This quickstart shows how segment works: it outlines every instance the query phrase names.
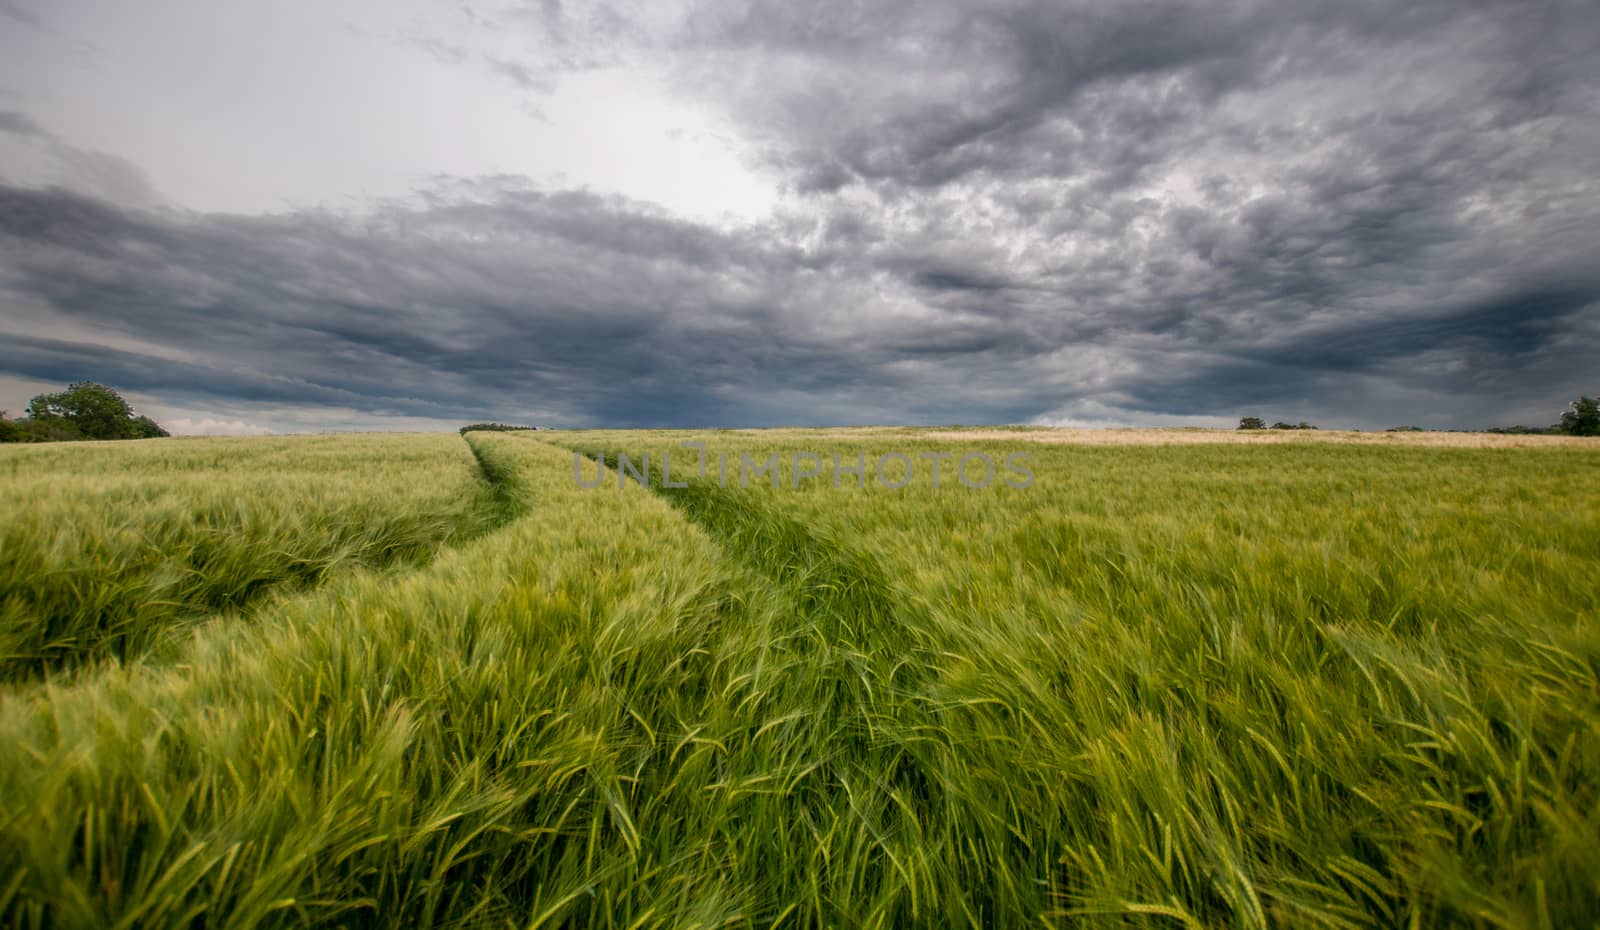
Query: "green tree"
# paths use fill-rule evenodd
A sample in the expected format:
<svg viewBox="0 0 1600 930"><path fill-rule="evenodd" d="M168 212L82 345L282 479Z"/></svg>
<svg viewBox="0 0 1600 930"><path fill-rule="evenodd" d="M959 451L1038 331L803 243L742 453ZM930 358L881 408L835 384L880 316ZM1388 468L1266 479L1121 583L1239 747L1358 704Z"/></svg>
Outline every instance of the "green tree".
<svg viewBox="0 0 1600 930"><path fill-rule="evenodd" d="M1570 403L1568 410L1562 414L1559 427L1562 432L1577 436L1600 436L1600 401L1585 395Z"/></svg>
<svg viewBox="0 0 1600 930"><path fill-rule="evenodd" d="M165 431L147 417L137 416L127 402L116 390L94 382L84 381L71 384L65 391L35 396L30 402L28 412L31 430L49 438L78 438L100 440L138 438L166 435Z"/></svg>
<svg viewBox="0 0 1600 930"><path fill-rule="evenodd" d="M23 427L9 419L8 411L0 410L0 443L26 441L26 432Z"/></svg>
<svg viewBox="0 0 1600 930"><path fill-rule="evenodd" d="M1260 417L1245 417L1240 420L1237 430L1259 430L1265 428L1265 423Z"/></svg>

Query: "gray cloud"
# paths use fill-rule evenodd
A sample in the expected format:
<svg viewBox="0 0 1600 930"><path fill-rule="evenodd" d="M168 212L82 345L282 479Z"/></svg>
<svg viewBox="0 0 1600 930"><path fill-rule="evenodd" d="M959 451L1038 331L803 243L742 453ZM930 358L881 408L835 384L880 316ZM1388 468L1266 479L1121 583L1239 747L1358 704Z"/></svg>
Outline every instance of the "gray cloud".
<svg viewBox="0 0 1600 930"><path fill-rule="evenodd" d="M22 6L14 0L0 0L0 15L29 28L42 31L43 27L37 16Z"/></svg>
<svg viewBox="0 0 1600 930"><path fill-rule="evenodd" d="M240 217L127 211L60 191L8 190L0 194L8 297L40 302L85 332L180 348L205 363L186 365L18 335L0 357L6 369L38 378L62 378L74 364L110 369L132 387L310 404L335 403L408 414L473 416L489 404L497 415L532 414L573 422L598 417L644 424L721 412L747 423L778 413L757 396L766 391L836 391L847 377L886 390L900 386L895 377L854 371L846 350L854 328L818 318L813 302L859 288L831 273L820 286L798 282L791 246L766 240L759 230L734 235L688 224L642 206L588 194L502 190L489 200L436 196L424 206L393 206L360 217L329 214ZM886 361L896 352L888 345L877 350Z"/></svg>
<svg viewBox="0 0 1600 930"><path fill-rule="evenodd" d="M15 111L0 111L0 133L40 150L47 160L51 173L59 182L81 192L131 206L149 206L161 203L163 199L142 170L127 160L110 153L77 147L64 142L27 114Z"/></svg>
<svg viewBox="0 0 1600 930"><path fill-rule="evenodd" d="M772 157L800 175L928 187L971 175L1080 178L1113 184L1131 182L1173 143L1232 135L1235 145L1276 147L1333 119L1392 125L1450 113L1510 121L1581 103L1595 75L1596 17L1580 3L1418 3L1398 11L1390 4L1130 2L1011 2L975 7L955 1L914 4L831 2L801 5L764 1L707 5L690 17L681 37L686 78L728 101L748 122L766 129ZM1270 99L1239 126L1229 106L1284 85L1305 89L1299 99ZM1431 119L1419 129L1443 129L1449 124Z"/></svg>
<svg viewBox="0 0 1600 930"><path fill-rule="evenodd" d="M1010 2L973 9L955 1L918 4L703 3L680 20L636 21L607 6L576 15L558 3L469 12L483 30L523 32L536 55L488 59L441 42L434 56L539 90L566 74L635 58L671 75L677 89L723 110L796 197L764 222L724 228L686 220L649 205L585 191L536 190L513 177L439 178L412 197L344 212L304 210L254 217L113 205L101 185L0 189L0 301L30 310L5 327L0 370L49 381L96 375L163 398L343 408L397 416L645 426L1083 419L1234 418L1246 413L1364 427L1548 422L1589 380L1600 341L1600 15L1580 3L1261 4ZM37 131L23 118L0 129Z"/></svg>
<svg viewBox="0 0 1600 930"><path fill-rule="evenodd" d="M30 118L24 114L12 111L0 111L0 132L12 134L23 137L48 137L46 133Z"/></svg>
<svg viewBox="0 0 1600 930"><path fill-rule="evenodd" d="M624 64L632 53L660 44L646 16L605 3L566 4L558 0L537 0L531 3L479 4L461 3L449 8L449 20L461 38L451 42L425 31L402 39L442 63L452 65L480 65L494 76L526 92L543 95L554 91L564 76ZM475 54L466 43L483 44L500 50Z"/></svg>

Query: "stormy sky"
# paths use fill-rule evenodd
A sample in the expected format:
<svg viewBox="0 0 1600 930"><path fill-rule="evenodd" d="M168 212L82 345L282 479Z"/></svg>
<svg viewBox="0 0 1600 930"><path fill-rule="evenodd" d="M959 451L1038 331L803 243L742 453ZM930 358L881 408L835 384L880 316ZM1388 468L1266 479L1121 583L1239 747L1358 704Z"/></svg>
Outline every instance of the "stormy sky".
<svg viewBox="0 0 1600 930"><path fill-rule="evenodd" d="M19 411L32 393L83 378L112 384L177 433L442 428L481 418L559 426L715 426L984 423L1231 425L1244 414L1346 427L1548 425L1575 395L1600 389L1600 7L1590 2L1176 2L1153 0L877 3L846 0L609 4L538 0L268 2L0 0L0 407Z"/></svg>

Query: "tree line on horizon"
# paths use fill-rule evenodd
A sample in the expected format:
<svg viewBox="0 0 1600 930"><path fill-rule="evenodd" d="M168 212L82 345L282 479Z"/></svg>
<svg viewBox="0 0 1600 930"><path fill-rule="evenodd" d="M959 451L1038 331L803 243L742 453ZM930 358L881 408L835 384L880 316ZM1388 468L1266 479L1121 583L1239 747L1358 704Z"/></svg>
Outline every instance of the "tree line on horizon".
<svg viewBox="0 0 1600 930"><path fill-rule="evenodd" d="M0 409L0 442L36 442L134 439L168 437L170 433L148 416L138 414L116 390L90 380L71 383L63 392L37 394L30 402L25 416L10 420L6 411ZM1492 433L1600 436L1600 400L1584 394L1570 403L1558 422L1548 427L1491 427L1483 431ZM1319 428L1303 420L1293 423L1278 420L1269 427L1261 417L1247 416L1240 419L1237 430L1314 430ZM498 423L473 423L459 429L462 434L472 431L532 431L535 427ZM1390 427L1389 432L1426 431L1416 426Z"/></svg>
<svg viewBox="0 0 1600 930"><path fill-rule="evenodd" d="M467 432L480 431L500 432L533 431L539 429L533 426L509 424L496 422L480 422L463 426L457 431L464 436Z"/></svg>
<svg viewBox="0 0 1600 930"><path fill-rule="evenodd" d="M1549 434L1581 436L1600 436L1600 399L1583 395L1570 403L1567 410L1562 413L1559 422L1543 428L1519 426L1489 429L1488 432L1507 433Z"/></svg>
<svg viewBox="0 0 1600 930"><path fill-rule="evenodd" d="M1588 436L1600 436L1600 401L1586 394L1571 402L1556 424L1546 427L1513 426L1485 428L1482 432L1507 434L1530 434ZM1303 420L1293 424L1283 421L1276 421L1269 427L1261 417L1247 416L1240 419L1237 431L1319 429ZM1428 432L1422 426L1392 426L1386 432Z"/></svg>

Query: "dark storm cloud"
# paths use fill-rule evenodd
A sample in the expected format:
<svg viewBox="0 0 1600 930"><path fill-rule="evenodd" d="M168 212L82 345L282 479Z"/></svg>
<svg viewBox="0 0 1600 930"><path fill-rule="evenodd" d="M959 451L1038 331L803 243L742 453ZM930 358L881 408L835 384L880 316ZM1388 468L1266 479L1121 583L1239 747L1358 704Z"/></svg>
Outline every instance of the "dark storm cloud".
<svg viewBox="0 0 1600 930"><path fill-rule="evenodd" d="M1592 284L1584 290L1562 291L1535 290L1503 295L1484 304L1445 316L1421 316L1304 334L1293 344L1275 349L1256 349L1244 357L1322 371L1360 371L1384 362L1415 356L1424 352L1443 350L1472 358L1481 366L1493 365L1518 366L1540 352L1550 348L1572 329L1578 316L1594 309L1600 298L1600 286Z"/></svg>
<svg viewBox="0 0 1600 930"><path fill-rule="evenodd" d="M647 208L585 194L498 190L487 200L438 195L428 205L394 206L370 215L297 214L255 218L127 211L61 191L0 190L0 236L9 262L0 284L11 301L41 304L82 335L77 339L12 334L0 356L5 371L55 381L90 369L147 393L177 392L295 404L330 404L420 416L535 415L559 422L762 422L769 417L811 418L804 408L788 413L770 398L790 392L836 397L840 416L851 398L929 384L890 371L896 359L922 357L946 339L945 354L971 348L966 336L897 328L861 338L874 322L838 313L869 296L839 275L810 273L812 284L799 280L795 248L751 230L732 235L688 224ZM173 361L114 348L119 340L174 349L191 361ZM890 397L888 410L909 406Z"/></svg>
<svg viewBox="0 0 1600 930"><path fill-rule="evenodd" d="M1126 182L1174 142L1193 138L1224 96L1293 81L1352 83L1356 92L1381 93L1387 80L1438 82L1447 106L1535 114L1583 95L1574 80L1594 78L1595 16L1583 3L1463 3L1452 0L1406 4L1279 2L1006 2L979 7L953 0L905 5L832 0L807 4L763 1L705 5L689 18L682 37L687 71L771 134L773 159L826 190L850 177L913 186L938 186L968 175L1084 177ZM1261 123L1241 128L1258 143L1271 147L1275 125ZM1461 58L1442 73L1426 66L1428 51ZM1319 122L1313 99L1296 120ZM1390 111L1395 119L1421 115Z"/></svg>
<svg viewBox="0 0 1600 930"><path fill-rule="evenodd" d="M910 281L919 287L934 291L977 292L987 294L1007 289L1008 283L1004 279L988 275L980 271L946 268L926 268L913 272L910 276Z"/></svg>
<svg viewBox="0 0 1600 930"><path fill-rule="evenodd" d="M1380 321L1343 323L1297 331L1285 338L1221 353L1195 352L1180 364L1152 365L1145 379L1128 389L1126 401L1136 408L1155 406L1176 393L1191 398L1199 409L1263 410L1277 418L1297 419L1331 408L1366 423L1427 421L1430 426L1548 425L1564 405L1547 386L1564 371L1586 375L1596 343L1595 323L1600 320L1600 283L1592 282L1582 289L1535 289L1504 294L1485 303L1440 313ZM1530 381L1557 398L1557 402L1522 410L1514 402ZM1402 390L1434 397L1442 409L1416 408L1394 398Z"/></svg>
<svg viewBox="0 0 1600 930"><path fill-rule="evenodd" d="M619 425L999 421L1262 415L1368 427L1547 422L1588 382L1600 340L1600 18L1588 4L1436 3L1000 3L977 10L953 1L900 6L838 2L707 4L671 27L606 27L628 17L601 6L578 16L561 4L539 3L482 25L529 30L546 56L504 64L507 78L535 90L549 75L643 55L731 116L798 199L766 222L727 230L677 218L648 205L581 192L532 191L511 178L441 179L412 199L353 213L302 211L255 217L130 209L63 190L0 189L0 299L22 308L0 353L0 370L57 381L97 364L139 390L438 417Z"/></svg>
<svg viewBox="0 0 1600 930"><path fill-rule="evenodd" d="M106 346L9 334L5 354L10 369L41 380L67 382L83 379L85 372L93 372L94 378L133 391L146 391L184 397L244 398L251 401L304 406L340 406L356 404L374 413L449 413L438 405L416 397L389 397L365 384L362 392L339 386L350 381L336 375L316 382L272 375L247 369L184 361Z"/></svg>

